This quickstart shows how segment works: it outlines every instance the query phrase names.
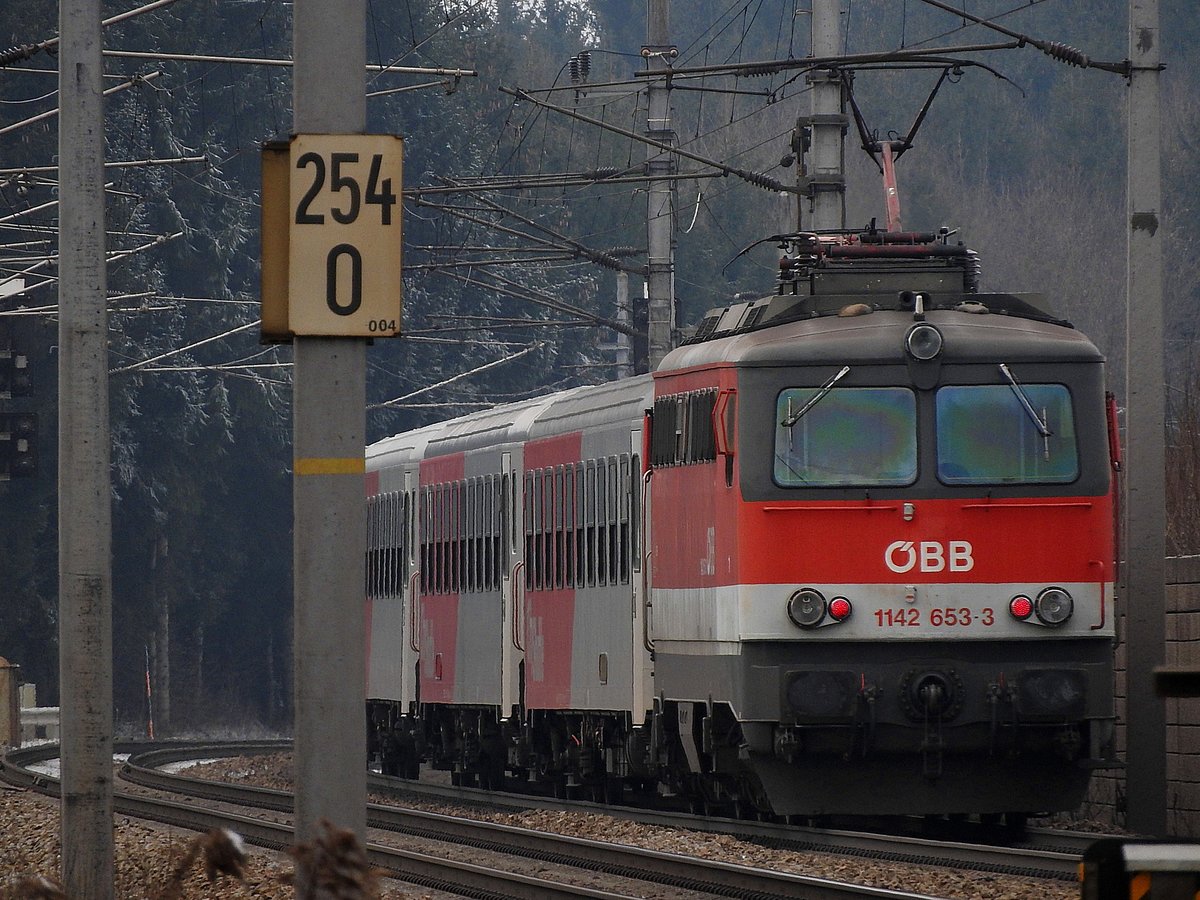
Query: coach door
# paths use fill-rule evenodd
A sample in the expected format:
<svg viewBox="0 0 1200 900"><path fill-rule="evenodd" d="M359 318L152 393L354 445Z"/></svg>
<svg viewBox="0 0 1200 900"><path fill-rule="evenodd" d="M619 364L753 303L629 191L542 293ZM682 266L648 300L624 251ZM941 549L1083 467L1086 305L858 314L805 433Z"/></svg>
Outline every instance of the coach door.
<svg viewBox="0 0 1200 900"><path fill-rule="evenodd" d="M500 593L502 606L501 709L504 715L512 714L521 704L520 665L524 656L521 644L523 637L524 574L522 527L523 520L521 480L515 473L521 472L521 452L517 451L515 461L513 452L502 452L501 472L497 487L497 508L500 518L500 534L498 558L501 574Z"/></svg>
<svg viewBox="0 0 1200 900"><path fill-rule="evenodd" d="M623 492L623 517L628 521L627 550L632 568L630 575L632 606L632 684L633 692L631 709L635 714L640 710L650 710L653 700L653 674L650 608L650 594L648 554L650 544L647 539L646 526L649 521L649 480L643 477L643 430L634 428L631 432L628 479L622 472L622 486L628 485L628 490Z"/></svg>

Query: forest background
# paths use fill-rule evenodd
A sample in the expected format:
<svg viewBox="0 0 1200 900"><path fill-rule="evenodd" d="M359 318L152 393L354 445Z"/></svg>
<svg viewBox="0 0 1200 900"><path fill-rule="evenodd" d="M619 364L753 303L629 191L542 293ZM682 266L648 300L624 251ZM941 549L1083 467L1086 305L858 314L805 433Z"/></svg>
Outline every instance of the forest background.
<svg viewBox="0 0 1200 900"><path fill-rule="evenodd" d="M291 4L282 0L182 0L106 28L105 50L151 55L106 57L108 162L191 160L107 169L113 455L114 699L122 729L139 733L147 722L146 668L169 690L171 730L238 724L285 730L290 722L292 588L290 348L258 344L259 146L291 130L291 83L286 66L156 59L164 53L282 60L291 56ZM483 189L497 179L612 170L641 174L647 145L515 99L498 87L519 88L622 129L644 132L647 101L632 73L644 68L645 0L368 0L368 61L378 65L476 69L478 77L369 74L368 130L405 136L404 337L375 343L368 352L368 440L503 401L615 377L614 332L600 322L616 318L616 264L645 264L646 198L643 185L602 183ZM951 74L898 170L906 229L951 228L983 257L983 290L1042 291L1109 356L1112 388L1122 397L1125 366L1125 81L1120 76L1066 65L1028 48L960 57L987 64ZM0 68L0 279L23 277L25 292L0 298L0 344L28 356L32 394L2 402L3 411L38 414L38 475L0 483L0 655L19 665L45 705L57 703L57 366L55 57L32 49ZM1167 240L1169 553L1200 553L1200 395L1196 362L1200 252L1191 224L1200 206L1200 23L1185 0L1163 0L1164 226ZM777 252L770 241L739 257L756 240L795 227L779 194L681 159L675 197L675 289L681 330L741 292L770 293ZM711 77L671 91L672 124L680 146L702 156L794 184L790 137L810 102L804 75L790 70L755 78ZM803 57L809 54L808 0L675 0L670 31L680 67ZM1095 60L1127 57L1127 0L964 0L965 10L1031 36L1077 46ZM997 34L916 0L842 0L842 32L846 54L996 42ZM932 69L858 70L854 90L869 127L882 136L906 133L940 73ZM0 4L0 36L14 48L34 48L56 33L58 9L52 0ZM885 217L879 176L851 129L847 139L849 225ZM133 3L105 2L105 17L128 11Z"/></svg>

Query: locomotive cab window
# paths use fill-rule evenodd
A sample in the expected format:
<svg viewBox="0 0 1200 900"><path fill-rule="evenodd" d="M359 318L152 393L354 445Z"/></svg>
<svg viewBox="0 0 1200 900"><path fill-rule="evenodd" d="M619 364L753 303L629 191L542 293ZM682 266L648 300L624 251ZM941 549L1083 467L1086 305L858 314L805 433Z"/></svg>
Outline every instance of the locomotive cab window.
<svg viewBox="0 0 1200 900"><path fill-rule="evenodd" d="M941 387L936 394L937 467L938 479L944 484L1060 484L1073 482L1079 476L1079 461L1070 392L1061 384L1015 384L1007 385L970 385Z"/></svg>
<svg viewBox="0 0 1200 900"><path fill-rule="evenodd" d="M777 396L773 480L782 487L907 485L914 482L918 473L917 452L916 396L910 389L898 387L872 387L824 388L787 388Z"/></svg>

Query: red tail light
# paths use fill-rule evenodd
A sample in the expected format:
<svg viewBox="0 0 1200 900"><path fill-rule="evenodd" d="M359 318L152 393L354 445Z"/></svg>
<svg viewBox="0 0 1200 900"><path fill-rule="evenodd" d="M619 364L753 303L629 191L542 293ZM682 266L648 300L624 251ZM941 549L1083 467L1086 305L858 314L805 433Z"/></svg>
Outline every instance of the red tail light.
<svg viewBox="0 0 1200 900"><path fill-rule="evenodd" d="M1015 618L1023 621L1028 619L1032 614L1034 610L1034 606L1033 601L1028 597L1023 595L1019 595L1011 599L1009 606L1011 615Z"/></svg>
<svg viewBox="0 0 1200 900"><path fill-rule="evenodd" d="M851 615L852 611L852 606L849 600L843 597L835 597L830 601L828 609L830 617L839 622L843 621Z"/></svg>

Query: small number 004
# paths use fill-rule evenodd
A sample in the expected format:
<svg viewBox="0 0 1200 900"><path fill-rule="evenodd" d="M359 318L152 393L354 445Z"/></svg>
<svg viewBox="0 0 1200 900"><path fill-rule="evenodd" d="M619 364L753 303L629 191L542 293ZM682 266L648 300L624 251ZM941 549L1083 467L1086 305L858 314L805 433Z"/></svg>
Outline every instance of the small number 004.
<svg viewBox="0 0 1200 900"><path fill-rule="evenodd" d="M397 329L396 321L384 319L373 319L368 321L368 330L372 332L395 332Z"/></svg>

